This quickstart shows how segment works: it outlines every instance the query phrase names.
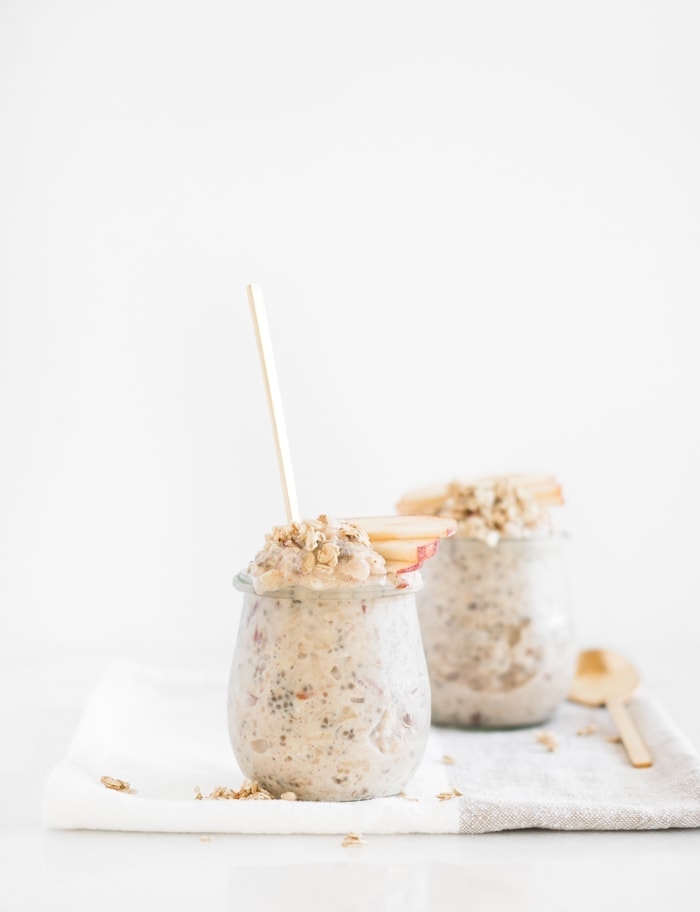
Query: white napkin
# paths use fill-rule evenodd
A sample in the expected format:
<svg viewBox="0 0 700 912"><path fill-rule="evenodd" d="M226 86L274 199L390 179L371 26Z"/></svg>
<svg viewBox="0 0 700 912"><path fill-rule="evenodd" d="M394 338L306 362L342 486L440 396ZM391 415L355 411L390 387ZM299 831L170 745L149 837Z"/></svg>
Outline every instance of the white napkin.
<svg viewBox="0 0 700 912"><path fill-rule="evenodd" d="M226 679L212 672L168 671L119 662L109 669L87 708L66 759L51 774L45 796L45 822L51 828L218 833L475 833L531 827L568 830L650 829L700 826L700 759L655 702L646 695L638 695L629 708L656 762L650 769L631 768L605 711L566 704L544 729L553 736L557 748L550 752L537 729L495 732L469 732L433 727L424 760L404 796L342 803L271 800L195 800L196 786L206 795L219 785L239 789L243 779L229 744L226 722ZM135 793L116 792L101 785L102 775L128 781ZM436 796L455 790L463 794L444 800Z"/></svg>

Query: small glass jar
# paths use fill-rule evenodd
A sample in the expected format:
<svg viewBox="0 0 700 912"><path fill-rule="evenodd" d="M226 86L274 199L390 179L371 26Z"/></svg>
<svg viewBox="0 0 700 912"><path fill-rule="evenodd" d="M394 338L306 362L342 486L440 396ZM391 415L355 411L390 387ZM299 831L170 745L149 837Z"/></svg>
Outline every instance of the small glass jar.
<svg viewBox="0 0 700 912"><path fill-rule="evenodd" d="M415 601L416 585L405 589L385 587L316 590L293 588L256 595L249 577L239 573L233 584L245 596L229 682L228 714L231 743L242 773L276 796L293 791L299 800L344 801L394 795L404 787L422 759L430 727L430 687Z"/></svg>
<svg viewBox="0 0 700 912"><path fill-rule="evenodd" d="M567 540L562 533L527 539L501 539L494 547L476 539L456 536L441 542L439 552L423 566L424 589L417 596L419 615L431 682L433 723L476 728L509 728L542 723L550 717L567 695L574 670L575 652L564 551Z"/></svg>

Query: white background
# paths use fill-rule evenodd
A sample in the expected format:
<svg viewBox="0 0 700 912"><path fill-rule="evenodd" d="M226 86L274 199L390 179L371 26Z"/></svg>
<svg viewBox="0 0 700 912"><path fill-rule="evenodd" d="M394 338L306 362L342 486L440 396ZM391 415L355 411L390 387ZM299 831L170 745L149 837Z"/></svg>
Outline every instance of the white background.
<svg viewBox="0 0 700 912"><path fill-rule="evenodd" d="M0 0L0 855L6 862L3 896L17 910L93 910L97 894L104 909L239 908L247 886L261 908L349 908L464 908L470 901L496 909L582 909L623 900L638 910L696 908L699 831L642 833L506 833L475 837L378 837L360 850L342 849L337 837L198 837L42 831L39 802L48 771L64 757L86 700L110 657L229 666L239 602L230 581L285 513L244 285L258 282L268 305L302 510L307 514L388 513L407 489L481 472L546 470L559 476L568 499L563 519L571 533L572 592L581 645L611 645L634 656L649 688L699 747L700 568L698 303L700 298L700 5L694 0L352 0Z"/></svg>
<svg viewBox="0 0 700 912"><path fill-rule="evenodd" d="M285 514L244 285L256 281L266 294L302 510L307 515L391 512L400 494L415 487L477 472L542 470L557 473L567 494L574 600L581 644L608 644L632 653L652 677L657 649L695 656L700 645L698 358L700 203L700 5L676 0L580 2L248 2L125 0L117 3L4 0L0 5L0 524L0 599L4 628L0 650L12 657L84 653L99 663L114 654L208 654L229 662L238 601L230 581Z"/></svg>

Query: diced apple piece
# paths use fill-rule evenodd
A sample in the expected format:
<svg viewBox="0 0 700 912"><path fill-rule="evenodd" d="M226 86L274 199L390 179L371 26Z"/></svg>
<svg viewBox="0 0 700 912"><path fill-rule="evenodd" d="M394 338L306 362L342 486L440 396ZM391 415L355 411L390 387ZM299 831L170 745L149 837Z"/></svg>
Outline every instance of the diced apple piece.
<svg viewBox="0 0 700 912"><path fill-rule="evenodd" d="M438 551L439 539L395 539L393 540L372 540L372 548L388 561L423 561L432 557Z"/></svg>
<svg viewBox="0 0 700 912"><path fill-rule="evenodd" d="M448 518L425 515L397 515L393 516L383 516L350 518L346 520L363 528L372 542L387 540L408 540L427 539L432 540L444 538L455 534L457 527L456 521Z"/></svg>

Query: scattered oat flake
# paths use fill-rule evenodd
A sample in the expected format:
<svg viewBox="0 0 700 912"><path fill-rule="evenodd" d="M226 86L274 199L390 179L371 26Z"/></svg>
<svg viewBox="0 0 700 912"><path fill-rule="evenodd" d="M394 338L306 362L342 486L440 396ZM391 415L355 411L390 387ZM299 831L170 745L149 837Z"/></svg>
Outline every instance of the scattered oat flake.
<svg viewBox="0 0 700 912"><path fill-rule="evenodd" d="M621 743L621 739L619 735L615 735L613 736L609 736L607 740L611 743L616 744Z"/></svg>
<svg viewBox="0 0 700 912"><path fill-rule="evenodd" d="M555 735L549 731L539 731L535 737L537 742L541 744L550 752L556 751L558 747L557 741Z"/></svg>
<svg viewBox="0 0 700 912"><path fill-rule="evenodd" d="M447 765L452 765L456 762L454 758L446 754L442 756L442 762Z"/></svg>
<svg viewBox="0 0 700 912"><path fill-rule="evenodd" d="M366 842L362 838L362 834L352 832L347 834L343 840L342 845L344 847L351 847L355 846L366 845Z"/></svg>
<svg viewBox="0 0 700 912"><path fill-rule="evenodd" d="M202 800L204 796L203 795L199 787L198 786L194 788L195 796L195 800Z"/></svg>
<svg viewBox="0 0 700 912"><path fill-rule="evenodd" d="M415 797L410 797L403 791L399 793L398 797L402 798L408 801L412 801L415 802L419 801L419 799Z"/></svg>
<svg viewBox="0 0 700 912"><path fill-rule="evenodd" d="M195 787L195 800L200 800L204 798L211 800L273 800L274 796L269 792L258 785L257 781L244 780L241 788L237 790L224 786L216 786L208 795L204 796L198 787Z"/></svg>
<svg viewBox="0 0 700 912"><path fill-rule="evenodd" d="M288 791L281 794L280 797L281 800L292 801L296 801L297 799L296 793L292 791Z"/></svg>
<svg viewBox="0 0 700 912"><path fill-rule="evenodd" d="M593 724L589 724L584 726L577 730L576 734L580 736L588 736L596 733L598 729L597 725Z"/></svg>
<svg viewBox="0 0 700 912"><path fill-rule="evenodd" d="M209 835L203 835L201 836L200 837L200 842L205 843L211 843L213 838Z"/></svg>
<svg viewBox="0 0 700 912"><path fill-rule="evenodd" d="M135 790L132 790L130 784L125 781L107 776L101 776L100 781L106 788L120 792L135 793Z"/></svg>
<svg viewBox="0 0 700 912"><path fill-rule="evenodd" d="M447 791L439 793L436 796L439 801L445 801L450 800L455 797L460 797L463 793L454 787L451 791Z"/></svg>

